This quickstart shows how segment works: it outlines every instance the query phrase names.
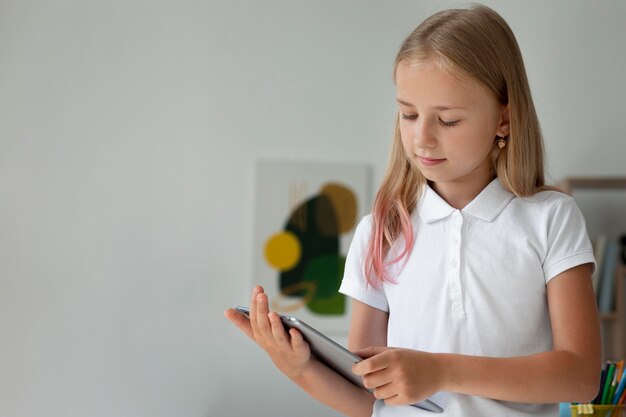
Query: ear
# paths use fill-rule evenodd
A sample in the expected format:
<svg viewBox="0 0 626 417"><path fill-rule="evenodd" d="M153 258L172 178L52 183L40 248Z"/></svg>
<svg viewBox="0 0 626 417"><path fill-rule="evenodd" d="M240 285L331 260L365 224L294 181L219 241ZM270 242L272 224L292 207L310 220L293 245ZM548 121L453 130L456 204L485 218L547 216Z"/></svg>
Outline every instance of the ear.
<svg viewBox="0 0 626 417"><path fill-rule="evenodd" d="M500 137L507 137L510 133L510 117L509 104L503 107L500 113L500 117L499 122L496 133Z"/></svg>

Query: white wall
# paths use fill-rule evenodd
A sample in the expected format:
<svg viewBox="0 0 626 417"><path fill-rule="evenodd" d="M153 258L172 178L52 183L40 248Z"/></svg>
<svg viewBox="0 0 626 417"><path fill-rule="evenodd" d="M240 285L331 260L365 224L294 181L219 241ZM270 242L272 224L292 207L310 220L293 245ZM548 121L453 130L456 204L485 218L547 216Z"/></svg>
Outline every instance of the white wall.
<svg viewBox="0 0 626 417"><path fill-rule="evenodd" d="M391 71L393 57L404 36L429 13L460 2L410 1L332 1L94 0L0 0L0 416L37 416L331 416L336 414L306 397L275 371L267 358L222 318L224 308L246 302L251 285L255 161L264 157L328 161L370 162L377 185L384 170L394 111ZM509 21L521 44L546 139L552 179L570 175L626 175L624 129L626 1L544 1L519 2L487 1Z"/></svg>

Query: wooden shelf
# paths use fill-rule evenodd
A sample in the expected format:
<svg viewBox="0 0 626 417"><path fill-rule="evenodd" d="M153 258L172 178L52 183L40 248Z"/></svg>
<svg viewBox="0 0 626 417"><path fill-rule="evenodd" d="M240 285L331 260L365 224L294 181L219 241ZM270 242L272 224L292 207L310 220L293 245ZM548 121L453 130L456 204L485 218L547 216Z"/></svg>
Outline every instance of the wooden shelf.
<svg viewBox="0 0 626 417"><path fill-rule="evenodd" d="M559 185L566 190L571 192L575 189L626 189L626 177L569 177L559 184Z"/></svg>
<svg viewBox="0 0 626 417"><path fill-rule="evenodd" d="M603 321L611 321L619 319L619 315L617 313L613 312L613 313L604 314L600 314L600 320Z"/></svg>

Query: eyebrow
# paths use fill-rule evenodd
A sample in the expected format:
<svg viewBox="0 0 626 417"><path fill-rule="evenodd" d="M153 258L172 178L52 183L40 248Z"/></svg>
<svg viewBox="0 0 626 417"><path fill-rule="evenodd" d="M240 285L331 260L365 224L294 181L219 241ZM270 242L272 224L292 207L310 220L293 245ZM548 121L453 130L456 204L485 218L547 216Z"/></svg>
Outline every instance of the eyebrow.
<svg viewBox="0 0 626 417"><path fill-rule="evenodd" d="M448 110L461 109L465 109L465 107L457 106L450 106L441 105L437 106L433 106L432 108L438 110ZM396 101L401 104L409 107L413 107L413 105L412 104L397 98Z"/></svg>

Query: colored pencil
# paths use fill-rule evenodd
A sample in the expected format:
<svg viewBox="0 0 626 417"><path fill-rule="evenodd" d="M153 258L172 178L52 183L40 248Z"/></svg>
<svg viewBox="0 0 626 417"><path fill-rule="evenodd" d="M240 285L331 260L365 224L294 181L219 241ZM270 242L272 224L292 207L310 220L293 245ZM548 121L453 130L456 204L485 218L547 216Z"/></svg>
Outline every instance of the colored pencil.
<svg viewBox="0 0 626 417"><path fill-rule="evenodd" d="M612 383L613 377L613 375L615 371L615 367L616 367L614 363L611 363L608 368L606 380L604 384L603 392L602 397L600 404L608 404L608 396L610 391L610 387Z"/></svg>
<svg viewBox="0 0 626 417"><path fill-rule="evenodd" d="M599 383L598 393L594 400L593 399L592 404L600 404L600 403L602 396L603 391L604 383L606 379L607 368L605 367L604 367L601 372L600 385Z"/></svg>

